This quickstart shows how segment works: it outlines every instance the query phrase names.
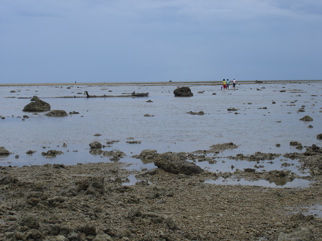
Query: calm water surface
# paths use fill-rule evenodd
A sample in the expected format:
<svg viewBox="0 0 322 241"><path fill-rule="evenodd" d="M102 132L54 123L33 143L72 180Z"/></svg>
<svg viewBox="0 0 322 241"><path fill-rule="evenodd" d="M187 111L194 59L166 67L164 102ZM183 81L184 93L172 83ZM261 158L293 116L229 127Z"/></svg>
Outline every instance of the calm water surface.
<svg viewBox="0 0 322 241"><path fill-rule="evenodd" d="M127 156L120 161L132 163L132 169L152 168L154 164L144 164L140 161L131 157L145 149L155 149L160 153L169 151L178 152L192 152L198 150L207 150L211 145L232 142L239 146L237 149L225 151L219 155L225 161L220 161L215 164L198 163L204 168L214 171L226 171L231 165L232 160L225 159L226 156L239 154L252 154L258 151L279 153L300 152L289 145L290 141L300 141L304 146L315 144L321 146L322 141L316 139L316 135L322 132L321 120L322 114L322 83L296 84L239 84L237 90L221 91L219 86L190 86L194 96L189 98L175 98L172 92L177 86L137 86L133 85L109 86L74 86L0 87L0 116L6 118L0 120L1 135L0 144L14 154L0 158L0 165L36 165L48 163L56 163L71 164L110 161L107 157L96 156L89 154L89 142L98 141L105 145L107 141L118 140L103 150L122 150ZM35 95L49 103L52 109L61 109L67 112L76 111L81 114L60 118L46 117L44 113L35 114L22 112L23 107L31 101L20 97L31 97ZM93 95L118 95L134 92L149 92L149 97L139 98L120 97L110 98L75 98L65 99L51 97L72 96L80 96L86 90ZM51 149L63 151L64 154L48 160L40 154ZM277 160L272 164L264 163L266 169L281 169L281 160ZM254 163L238 161L239 168L254 166ZM314 119L311 123L298 120L306 115L310 116ZM189 115L189 111L197 112L204 111L206 115ZM127 144L129 140L141 141L141 144ZM31 156L25 153L29 150L38 151ZM227 108L237 108L237 111L229 112ZM298 162L291 167L295 172ZM298 112L302 106L306 112ZM145 113L154 117L144 117ZM27 114L29 118L21 118ZM97 132L102 136L94 136ZM68 147L62 147L65 142ZM310 124L314 128L307 128ZM282 146L276 148L277 143Z"/></svg>

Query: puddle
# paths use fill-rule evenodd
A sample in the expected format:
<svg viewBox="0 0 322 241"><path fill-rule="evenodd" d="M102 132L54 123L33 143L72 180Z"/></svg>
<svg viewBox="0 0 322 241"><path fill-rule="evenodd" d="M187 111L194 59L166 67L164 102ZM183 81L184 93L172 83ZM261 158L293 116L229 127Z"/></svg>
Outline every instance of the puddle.
<svg viewBox="0 0 322 241"><path fill-rule="evenodd" d="M136 184L138 180L136 179L135 175L129 175L127 178L128 182L125 182L121 185L125 186L129 186L134 185Z"/></svg>
<svg viewBox="0 0 322 241"><path fill-rule="evenodd" d="M263 180L250 181L243 179L221 178L219 178L215 180L206 180L205 183L219 185L236 185L257 186L269 187L278 188L299 188L297 187L304 188L309 187L311 183L310 181L303 179L294 179L294 180L290 182L286 182L285 184L281 185L276 184L276 183Z"/></svg>
<svg viewBox="0 0 322 241"><path fill-rule="evenodd" d="M297 207L288 207L287 210L290 210L292 214L295 214L300 212L304 215L306 216L309 215L313 215L313 216L318 218L322 218L322 204L316 204L311 206Z"/></svg>
<svg viewBox="0 0 322 241"><path fill-rule="evenodd" d="M318 204L314 205L310 207L308 207L308 211L303 213L305 214L303 215L312 215L319 218L322 218L322 204Z"/></svg>

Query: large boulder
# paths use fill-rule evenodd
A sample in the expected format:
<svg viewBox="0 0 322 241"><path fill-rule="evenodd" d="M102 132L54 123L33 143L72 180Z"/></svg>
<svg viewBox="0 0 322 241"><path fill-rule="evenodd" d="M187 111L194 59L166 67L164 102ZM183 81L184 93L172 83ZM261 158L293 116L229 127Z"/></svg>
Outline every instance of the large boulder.
<svg viewBox="0 0 322 241"><path fill-rule="evenodd" d="M159 154L156 158L155 162L154 163L157 167L162 169L168 172L176 174L184 174L188 175L199 174L203 172L203 169L198 166L194 163L186 161L187 160L182 160L180 156L174 153L168 152L169 153Z"/></svg>
<svg viewBox="0 0 322 241"><path fill-rule="evenodd" d="M177 87L179 88L175 89L173 93L174 93L175 97L189 97L193 96L193 93L192 93L190 88L188 87Z"/></svg>
<svg viewBox="0 0 322 241"><path fill-rule="evenodd" d="M47 102L40 100L37 96L33 96L32 100L31 98L31 103L28 104L24 107L23 111L28 112L41 112L50 111L51 107Z"/></svg>
<svg viewBox="0 0 322 241"><path fill-rule="evenodd" d="M4 147L0 147L0 156L6 156L10 154L10 152Z"/></svg>
<svg viewBox="0 0 322 241"><path fill-rule="evenodd" d="M68 116L67 112L63 110L53 110L49 112L45 115L47 116L52 117L63 117Z"/></svg>

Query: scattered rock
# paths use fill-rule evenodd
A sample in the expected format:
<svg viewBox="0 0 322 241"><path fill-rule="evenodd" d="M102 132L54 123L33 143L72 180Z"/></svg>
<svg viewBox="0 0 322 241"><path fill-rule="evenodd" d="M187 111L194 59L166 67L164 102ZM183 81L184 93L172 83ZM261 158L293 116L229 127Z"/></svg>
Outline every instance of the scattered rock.
<svg viewBox="0 0 322 241"><path fill-rule="evenodd" d="M188 87L178 87L178 88L173 91L173 92L176 98L177 97L189 97L193 96L193 93L192 93L190 88Z"/></svg>
<svg viewBox="0 0 322 241"><path fill-rule="evenodd" d="M114 150L110 151L104 151L102 154L104 155L102 156L109 157L111 161L118 161L122 158L126 156L127 155L123 152L119 150Z"/></svg>
<svg viewBox="0 0 322 241"><path fill-rule="evenodd" d="M126 141L126 143L131 144L141 144L141 141Z"/></svg>
<svg viewBox="0 0 322 241"><path fill-rule="evenodd" d="M102 148L102 144L99 142L96 141L89 144L89 145L91 149L101 149Z"/></svg>
<svg viewBox="0 0 322 241"><path fill-rule="evenodd" d="M234 108L228 108L227 111L238 111L238 109Z"/></svg>
<svg viewBox="0 0 322 241"><path fill-rule="evenodd" d="M218 144L210 146L210 150L208 152L214 153L218 152L222 152L222 151L230 149L234 149L238 147L237 145L231 142L227 143Z"/></svg>
<svg viewBox="0 0 322 241"><path fill-rule="evenodd" d="M154 162L154 161L159 154L158 155L157 150L145 149L147 150L140 151L142 152L138 155L132 156L135 158L142 159L140 160L144 163L150 163Z"/></svg>
<svg viewBox="0 0 322 241"><path fill-rule="evenodd" d="M301 150L302 148L303 150L303 145L300 143L296 141L291 141L290 144L291 146L295 146L296 148Z"/></svg>
<svg viewBox="0 0 322 241"><path fill-rule="evenodd" d="M45 158L53 158L57 156L58 155L63 154L63 152L55 150L50 150L46 152L42 152L42 155L45 156L47 157Z"/></svg>
<svg viewBox="0 0 322 241"><path fill-rule="evenodd" d="M68 116L67 112L63 110L53 110L51 111L47 113L46 112L46 116L51 117L63 117Z"/></svg>
<svg viewBox="0 0 322 241"><path fill-rule="evenodd" d="M307 115L305 116L299 120L303 121L313 121L313 118Z"/></svg>
<svg viewBox="0 0 322 241"><path fill-rule="evenodd" d="M33 96L32 100L31 98L31 103L28 104L24 107L23 111L28 112L41 112L50 111L51 107L47 102L40 100L37 96Z"/></svg>
<svg viewBox="0 0 322 241"><path fill-rule="evenodd" d="M76 114L80 114L80 113L76 111L73 111L69 113L71 115ZM81 94L82 94L82 93L81 92Z"/></svg>
<svg viewBox="0 0 322 241"><path fill-rule="evenodd" d="M189 111L188 113L187 111L187 114L194 115L202 115L206 114L202 111L196 112Z"/></svg>
<svg viewBox="0 0 322 241"><path fill-rule="evenodd" d="M35 153L37 151L30 150L26 152L26 154L31 155Z"/></svg>
<svg viewBox="0 0 322 241"><path fill-rule="evenodd" d="M319 134L315 137L319 140L322 140L322 132L321 134Z"/></svg>

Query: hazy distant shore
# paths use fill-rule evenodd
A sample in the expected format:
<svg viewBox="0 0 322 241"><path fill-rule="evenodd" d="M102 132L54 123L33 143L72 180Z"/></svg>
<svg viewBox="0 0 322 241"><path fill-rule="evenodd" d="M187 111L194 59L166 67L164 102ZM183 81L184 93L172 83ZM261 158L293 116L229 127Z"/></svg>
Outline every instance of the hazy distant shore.
<svg viewBox="0 0 322 241"><path fill-rule="evenodd" d="M42 86L71 85L102 85L106 86L129 85L137 85L158 86L156 85L165 86L169 86L174 85L172 86L193 85L220 85L222 81L215 80L217 81L206 81L178 82L174 81L170 82L171 81L165 82L95 82L91 83L87 82L61 83L23 83L9 84L11 83L4 84L0 84L1 87L10 86ZM258 83L271 84L284 83L282 84L289 83L303 83L318 82L322 82L322 80L237 80L237 84L251 84Z"/></svg>

